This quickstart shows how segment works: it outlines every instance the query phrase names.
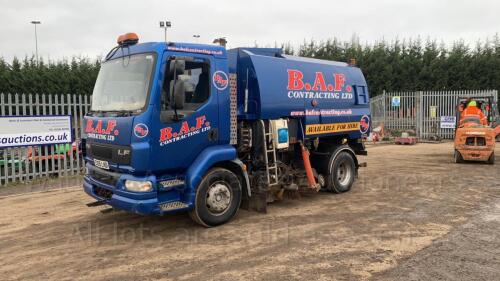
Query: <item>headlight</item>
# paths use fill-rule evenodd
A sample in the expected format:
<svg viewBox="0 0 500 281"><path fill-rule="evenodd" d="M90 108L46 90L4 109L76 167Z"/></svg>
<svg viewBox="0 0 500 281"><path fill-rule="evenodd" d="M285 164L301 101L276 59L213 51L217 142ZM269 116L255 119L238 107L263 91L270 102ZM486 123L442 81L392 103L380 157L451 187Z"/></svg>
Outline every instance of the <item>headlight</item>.
<svg viewBox="0 0 500 281"><path fill-rule="evenodd" d="M140 181L126 180L125 183L125 188L130 191L137 192L148 192L152 190L152 183L149 181Z"/></svg>

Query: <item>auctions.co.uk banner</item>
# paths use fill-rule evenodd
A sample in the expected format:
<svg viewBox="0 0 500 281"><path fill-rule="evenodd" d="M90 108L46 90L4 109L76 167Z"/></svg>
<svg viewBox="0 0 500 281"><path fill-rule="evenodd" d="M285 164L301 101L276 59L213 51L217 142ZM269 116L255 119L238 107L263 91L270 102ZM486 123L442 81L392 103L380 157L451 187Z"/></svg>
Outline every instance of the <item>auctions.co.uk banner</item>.
<svg viewBox="0 0 500 281"><path fill-rule="evenodd" d="M2 116L0 119L0 148L20 146L43 145L69 143L72 141L71 116Z"/></svg>

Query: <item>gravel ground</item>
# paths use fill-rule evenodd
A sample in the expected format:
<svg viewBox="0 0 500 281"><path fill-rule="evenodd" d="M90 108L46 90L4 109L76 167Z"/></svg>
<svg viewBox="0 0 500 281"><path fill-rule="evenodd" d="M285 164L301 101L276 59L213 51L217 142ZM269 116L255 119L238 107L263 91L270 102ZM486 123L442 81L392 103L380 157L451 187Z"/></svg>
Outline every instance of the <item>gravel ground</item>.
<svg viewBox="0 0 500 281"><path fill-rule="evenodd" d="M201 228L192 222L186 214L157 217L145 217L123 212L101 213L98 208L87 208L85 204L92 201L80 188L73 188L4 196L0 198L0 275L3 280L35 279L68 280L149 280L154 279L177 280L296 280L495 280L499 277L500 183L500 169L498 165L468 164L453 164L451 143L408 146L381 145L369 147L368 167L361 169L359 178L351 192L337 195L322 192L305 196L298 200L287 200L269 205L268 215L240 210L235 220L225 225L210 229Z"/></svg>

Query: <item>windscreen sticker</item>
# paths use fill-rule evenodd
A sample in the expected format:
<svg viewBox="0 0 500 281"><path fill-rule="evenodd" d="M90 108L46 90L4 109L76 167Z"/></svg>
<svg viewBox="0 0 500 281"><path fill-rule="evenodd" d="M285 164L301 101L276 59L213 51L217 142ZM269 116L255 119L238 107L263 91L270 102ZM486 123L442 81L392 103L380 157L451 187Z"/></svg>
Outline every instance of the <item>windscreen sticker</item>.
<svg viewBox="0 0 500 281"><path fill-rule="evenodd" d="M291 117L292 116L346 116L351 115L353 114L352 109L319 109L321 110L311 109L313 110L298 111L294 111L290 112Z"/></svg>
<svg viewBox="0 0 500 281"><path fill-rule="evenodd" d="M107 121L99 120L95 122L91 119L87 119L85 131L86 135L87 133L87 138L102 140L113 141L115 140L115 137L119 135L119 130L115 129L116 127L117 121L112 119Z"/></svg>
<svg viewBox="0 0 500 281"><path fill-rule="evenodd" d="M216 88L220 91L222 91L226 89L229 83L229 81L228 77L226 73L222 71L216 71L213 75L213 83Z"/></svg>
<svg viewBox="0 0 500 281"><path fill-rule="evenodd" d="M136 125L135 124L134 131L134 135L139 138L143 138L147 136L149 131L147 125L143 124L144 123L140 123Z"/></svg>
<svg viewBox="0 0 500 281"><path fill-rule="evenodd" d="M347 123L340 123L322 124L318 124L306 125L306 135L325 134L330 133L334 133L351 131L355 131L359 130L360 124L359 122L351 122Z"/></svg>
<svg viewBox="0 0 500 281"><path fill-rule="evenodd" d="M189 138L195 135L209 131L211 129L210 122L206 120L206 115L195 118L195 124L191 124L187 121L183 121L179 129L175 129L172 127L167 127L160 130L160 137L159 141L161 146L163 146L179 141Z"/></svg>
<svg viewBox="0 0 500 281"><path fill-rule="evenodd" d="M350 85L346 85L346 79L345 74L339 73L334 73L331 77L326 75L322 72L316 72L314 81L305 81L303 72L299 70L288 69L288 84L287 88L288 92L288 98L301 99L335 99L348 100L353 99L353 87Z"/></svg>
<svg viewBox="0 0 500 281"><path fill-rule="evenodd" d="M188 52L193 53L197 53L211 55L221 55L224 53L220 50L213 50L196 48L186 47L182 47L168 46L167 49L171 51Z"/></svg>
<svg viewBox="0 0 500 281"><path fill-rule="evenodd" d="M363 135L364 134L368 133L370 126L370 117L366 115L365 115L361 118L360 125L360 131Z"/></svg>

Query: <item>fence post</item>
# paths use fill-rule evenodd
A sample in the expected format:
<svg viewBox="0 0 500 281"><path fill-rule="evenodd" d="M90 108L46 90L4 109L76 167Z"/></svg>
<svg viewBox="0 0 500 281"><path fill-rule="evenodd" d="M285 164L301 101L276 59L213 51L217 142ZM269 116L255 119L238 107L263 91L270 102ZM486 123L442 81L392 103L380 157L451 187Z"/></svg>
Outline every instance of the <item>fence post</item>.
<svg viewBox="0 0 500 281"><path fill-rule="evenodd" d="M417 127L418 137L419 139L422 138L423 130L423 92L421 91L418 92L417 101L418 110L417 121Z"/></svg>
<svg viewBox="0 0 500 281"><path fill-rule="evenodd" d="M387 91L383 90L382 99L383 103L382 101L383 111L383 116L382 120L383 120L384 127L387 127L386 120L386 92Z"/></svg>

